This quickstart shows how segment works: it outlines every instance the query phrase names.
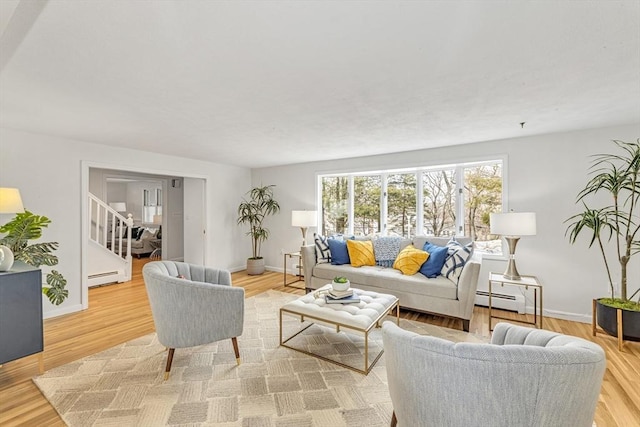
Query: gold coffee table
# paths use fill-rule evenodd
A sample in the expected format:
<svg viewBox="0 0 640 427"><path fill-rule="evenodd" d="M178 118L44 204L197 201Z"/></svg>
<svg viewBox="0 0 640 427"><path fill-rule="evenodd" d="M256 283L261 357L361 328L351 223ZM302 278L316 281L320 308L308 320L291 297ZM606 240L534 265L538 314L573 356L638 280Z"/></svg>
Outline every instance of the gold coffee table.
<svg viewBox="0 0 640 427"><path fill-rule="evenodd" d="M383 350L378 353L369 365L369 333L375 327L379 327L381 321L395 309L396 323L399 324L399 307L398 298L392 295L354 289L361 299L361 303L343 304L326 304L323 295L318 298L314 296L332 288L329 283L316 291L303 296L282 306L279 313L280 319L279 335L280 345L356 371L366 375L381 357ZM315 324L321 324L330 326L335 329L335 333L340 333L342 329L364 334L364 367L361 369L304 349L291 346L288 342ZM299 318L301 322L309 321L311 323L287 338L283 338L283 314Z"/></svg>

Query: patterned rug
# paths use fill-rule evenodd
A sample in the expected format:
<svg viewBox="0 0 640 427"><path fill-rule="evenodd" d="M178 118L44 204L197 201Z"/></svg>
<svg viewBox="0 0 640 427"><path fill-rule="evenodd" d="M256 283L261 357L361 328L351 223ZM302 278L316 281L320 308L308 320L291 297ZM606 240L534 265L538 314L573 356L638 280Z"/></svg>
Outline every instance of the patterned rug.
<svg viewBox="0 0 640 427"><path fill-rule="evenodd" d="M273 291L246 299L244 333L238 340L243 364L237 367L230 339L200 347L176 350L169 380L162 381L166 352L154 333L122 344L105 351L51 370L33 380L63 419L70 426L160 426L164 425L270 427L344 426L355 427L389 426L392 406L387 387L384 354L367 376L292 350L279 347L279 307L297 296ZM343 332L336 334L335 329L314 325L289 344L320 350L324 356L352 365L361 366L364 340L361 336ZM442 337L454 341L482 342L480 338L463 332L401 319L401 327L423 334ZM286 338L306 324L285 315L283 327ZM370 334L370 350L373 354L381 348L381 335L378 329Z"/></svg>

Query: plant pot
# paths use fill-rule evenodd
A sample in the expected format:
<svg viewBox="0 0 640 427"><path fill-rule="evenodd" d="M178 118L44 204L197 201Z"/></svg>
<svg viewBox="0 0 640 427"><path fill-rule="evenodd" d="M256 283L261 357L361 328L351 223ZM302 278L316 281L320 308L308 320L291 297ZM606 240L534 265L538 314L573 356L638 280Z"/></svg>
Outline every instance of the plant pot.
<svg viewBox="0 0 640 427"><path fill-rule="evenodd" d="M262 258L251 258L247 259L247 273L250 275L259 275L263 274L265 270L265 266L264 259Z"/></svg>
<svg viewBox="0 0 640 427"><path fill-rule="evenodd" d="M616 308L601 304L600 301L597 301L596 312L598 325L606 332L610 335L617 337L618 330L617 325L617 310ZM624 340L633 341L640 341L640 312L622 309L623 337Z"/></svg>
<svg viewBox="0 0 640 427"><path fill-rule="evenodd" d="M349 289L350 287L350 281L347 280L347 281L343 283L337 282L332 282L332 286L333 290L340 291L345 291Z"/></svg>

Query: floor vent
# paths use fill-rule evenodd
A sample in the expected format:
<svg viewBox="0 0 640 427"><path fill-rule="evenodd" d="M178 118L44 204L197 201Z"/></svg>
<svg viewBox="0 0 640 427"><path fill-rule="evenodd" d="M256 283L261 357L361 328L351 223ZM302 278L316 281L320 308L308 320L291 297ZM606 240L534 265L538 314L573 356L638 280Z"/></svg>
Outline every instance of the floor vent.
<svg viewBox="0 0 640 427"><path fill-rule="evenodd" d="M492 295L492 307L510 311L517 312L520 314L525 314L525 300L523 295L513 295L497 293L493 292ZM475 304L478 305L488 307L488 291L477 291L476 294Z"/></svg>

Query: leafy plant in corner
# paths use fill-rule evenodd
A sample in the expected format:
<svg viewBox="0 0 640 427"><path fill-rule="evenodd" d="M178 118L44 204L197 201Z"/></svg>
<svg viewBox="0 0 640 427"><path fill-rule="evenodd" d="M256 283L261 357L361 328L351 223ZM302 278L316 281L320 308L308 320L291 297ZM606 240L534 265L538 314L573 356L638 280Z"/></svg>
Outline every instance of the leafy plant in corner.
<svg viewBox="0 0 640 427"><path fill-rule="evenodd" d="M618 154L602 154L594 155L590 171L591 178L577 196L577 203L582 203L583 211L569 218L564 222L571 222L567 229L570 242L574 244L581 233L588 233L590 240L589 247L597 244L603 259L611 291L611 299L599 299L602 304L633 311L640 311L640 301L632 301L639 292L640 288L629 296L628 289L628 265L631 258L640 252L640 217L637 213L640 209L640 140L630 143L616 140L612 142L622 151ZM592 207L586 203L587 198L601 192L606 193L611 197L611 205L600 207ZM611 261L615 261L619 264L621 285L620 290L620 298L615 298L615 291L611 268ZM615 251L608 245L605 249L605 243L615 239ZM607 248L611 251L607 257ZM633 277L637 283L639 277Z"/></svg>
<svg viewBox="0 0 640 427"><path fill-rule="evenodd" d="M258 259L262 258L260 254L261 247L261 243L269 238L269 230L263 226L263 222L266 217L277 213L281 210L277 201L273 197L273 189L276 185L267 185L269 186L256 187L247 192L250 200L244 199L240 204L237 211L238 215L237 224L248 224L251 228L246 234L251 237L252 243L252 259Z"/></svg>
<svg viewBox="0 0 640 427"><path fill-rule="evenodd" d="M43 228L47 228L51 222L49 218L26 211L17 215L14 219L0 227L0 233L8 233L0 240L0 244L8 246L13 252L15 259L22 261L35 267L39 267L42 265L53 266L58 264L58 257L53 253L58 247L58 242L41 242L32 244L28 242L41 238ZM63 275L56 270L52 270L46 277L47 286L43 286L42 293L47 296L51 303L59 306L68 296L68 292L65 288L67 282Z"/></svg>

